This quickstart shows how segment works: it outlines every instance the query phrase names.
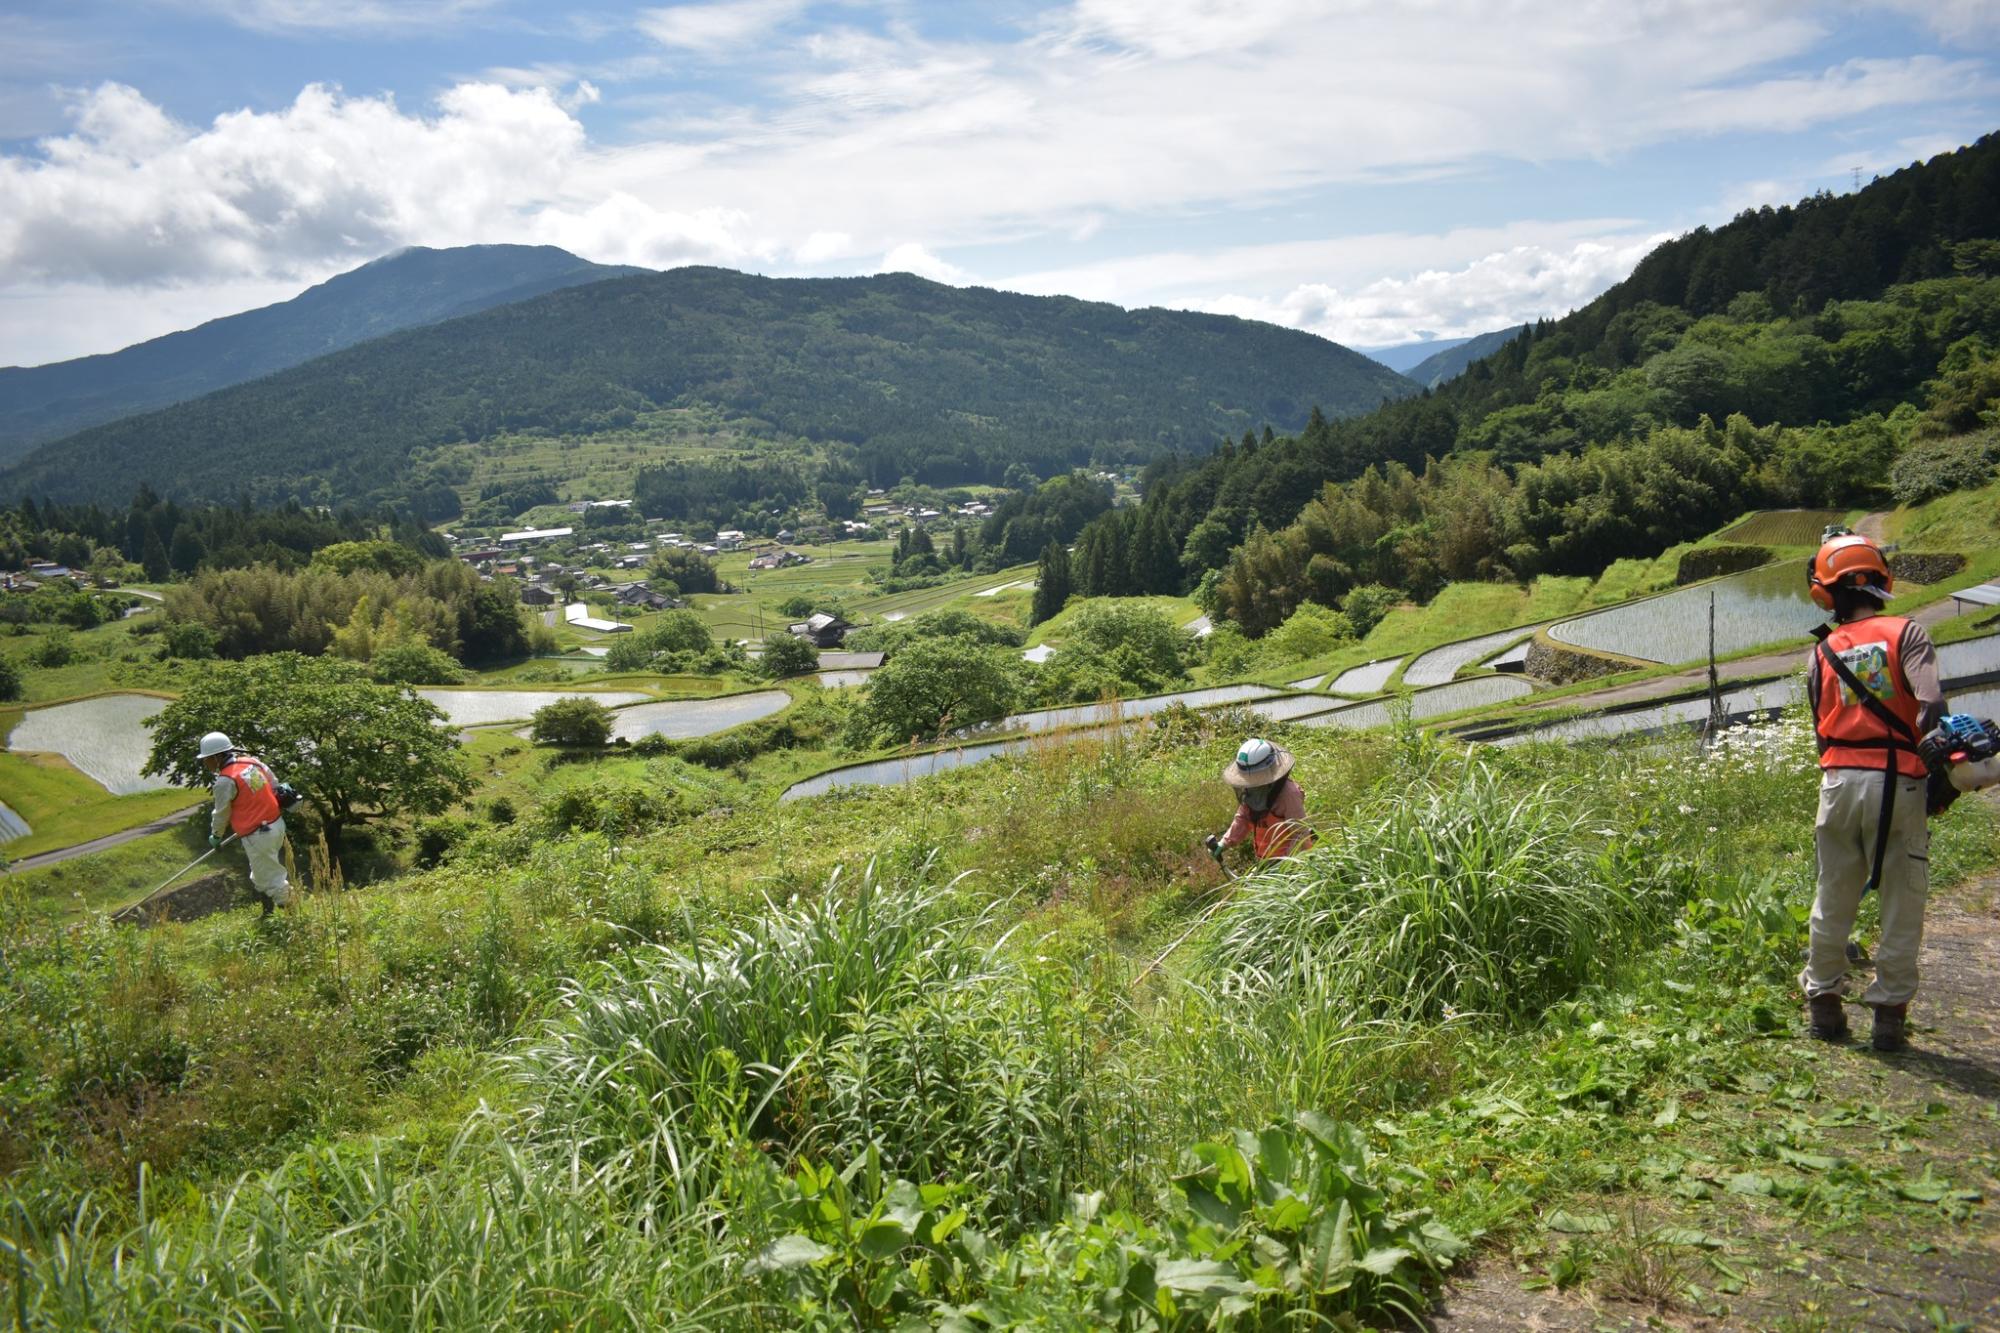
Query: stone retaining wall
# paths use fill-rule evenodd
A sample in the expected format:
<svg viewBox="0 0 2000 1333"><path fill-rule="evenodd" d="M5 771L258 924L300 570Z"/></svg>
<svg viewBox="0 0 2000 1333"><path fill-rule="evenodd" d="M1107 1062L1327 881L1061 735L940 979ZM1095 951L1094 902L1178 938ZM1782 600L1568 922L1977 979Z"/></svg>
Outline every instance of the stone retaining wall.
<svg viewBox="0 0 2000 1333"><path fill-rule="evenodd" d="M1558 642L1543 633L1537 634L1528 649L1525 665L1526 675L1555 684L1564 685L1655 665Z"/></svg>

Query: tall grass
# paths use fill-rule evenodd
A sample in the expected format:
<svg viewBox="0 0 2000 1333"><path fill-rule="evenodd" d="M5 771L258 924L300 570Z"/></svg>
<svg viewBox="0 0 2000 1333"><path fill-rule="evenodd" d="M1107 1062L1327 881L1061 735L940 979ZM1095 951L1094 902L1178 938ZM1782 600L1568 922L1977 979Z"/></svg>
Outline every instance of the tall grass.
<svg viewBox="0 0 2000 1333"><path fill-rule="evenodd" d="M1108 1028L1103 995L1065 973L1021 966L994 927L998 905L973 910L946 885L880 883L872 867L849 896L836 884L818 900L778 905L714 937L692 929L682 941L638 949L628 961L566 987L559 1016L509 1058L521 1086L530 1141L588 1162L626 1161L681 1208L714 1185L717 1146L748 1138L778 1152L850 1160L874 1146L889 1169L917 1179L963 1179L1029 1219L1047 1216L1090 1168L1124 1160L1129 1126L1098 1048Z"/></svg>
<svg viewBox="0 0 2000 1333"><path fill-rule="evenodd" d="M1473 1013L1520 1021L1603 975L1630 945L1658 924L1671 901L1669 867L1621 854L1615 835L1597 831L1584 793L1553 781L1519 788L1477 761L1432 785L1396 791L1355 814L1341 834L1301 859L1279 863L1255 877L1224 917L1205 954L1206 971L1221 993L1252 998L1283 995L1289 1005L1306 999L1346 1021L1393 1020L1433 1023Z"/></svg>

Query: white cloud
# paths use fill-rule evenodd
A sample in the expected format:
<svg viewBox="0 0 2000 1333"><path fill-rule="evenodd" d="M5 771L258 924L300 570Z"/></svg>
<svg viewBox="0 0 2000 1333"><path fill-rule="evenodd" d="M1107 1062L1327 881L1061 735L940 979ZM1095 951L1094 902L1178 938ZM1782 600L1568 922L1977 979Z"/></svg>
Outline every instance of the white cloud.
<svg viewBox="0 0 2000 1333"><path fill-rule="evenodd" d="M1201 302L1201 308L1308 330L1347 345L1385 346L1435 338L1466 337L1543 317L1559 316L1583 305L1628 274L1644 254L1669 237L1664 234L1579 241L1563 250L1528 244L1486 255L1454 270L1429 269L1404 276L1382 277L1348 292L1324 283L1303 283L1275 300L1233 295Z"/></svg>
<svg viewBox="0 0 2000 1333"><path fill-rule="evenodd" d="M290 32L423 29L448 26L493 4L496 0L178 0L182 7L214 14L243 27L264 32Z"/></svg>
<svg viewBox="0 0 2000 1333"><path fill-rule="evenodd" d="M875 273L909 273L945 284L964 285L970 281L970 275L960 268L942 259L923 246L913 242L905 242L891 249L874 269Z"/></svg>
<svg viewBox="0 0 2000 1333"><path fill-rule="evenodd" d="M1968 46L1989 42L2000 35L2000 4L1993 0L1874 0L1879 6L1911 18L1945 40Z"/></svg>
<svg viewBox="0 0 2000 1333"><path fill-rule="evenodd" d="M348 98L317 84L304 90L292 105L272 113L233 112L200 129L178 124L131 88L109 83L85 97L75 111L75 132L41 143L41 159L0 158L0 191L11 203L0 219L0 269L16 280L97 280L115 284L152 285L198 280L282 277L373 256L404 244L509 239L528 229L524 211L557 194L567 171L585 148L582 129L545 90L514 92L492 85L462 85L445 93L430 116L406 115L389 98Z"/></svg>
<svg viewBox="0 0 2000 1333"><path fill-rule="evenodd" d="M805 265L813 265L849 255L853 252L854 239L846 233L817 231L810 235L793 250L793 257L796 262Z"/></svg>
<svg viewBox="0 0 2000 1333"><path fill-rule="evenodd" d="M747 45L799 14L804 8L803 0L718 0L714 3L683 4L642 11L636 22L640 30L659 44L704 54L714 54Z"/></svg>

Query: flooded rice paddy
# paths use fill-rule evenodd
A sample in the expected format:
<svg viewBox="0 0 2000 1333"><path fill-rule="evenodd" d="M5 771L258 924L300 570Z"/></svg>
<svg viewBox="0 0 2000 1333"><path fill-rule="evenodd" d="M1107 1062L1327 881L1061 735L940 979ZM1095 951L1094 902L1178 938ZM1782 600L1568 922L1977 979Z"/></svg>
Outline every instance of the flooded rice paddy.
<svg viewBox="0 0 2000 1333"><path fill-rule="evenodd" d="M415 693L438 707L452 726L464 728L529 719L541 707L564 698L581 697L594 699L611 708L640 702L650 697L644 693L588 690L489 690L438 688L419 688Z"/></svg>
<svg viewBox="0 0 2000 1333"><path fill-rule="evenodd" d="M60 754L73 766L118 796L173 786L165 777L141 775L151 747L150 720L166 706L166 701L146 695L121 693L29 710L7 738L7 749Z"/></svg>
<svg viewBox="0 0 2000 1333"><path fill-rule="evenodd" d="M1531 635L1537 626L1511 628L1442 646L1424 653L1414 659L1403 673L1403 684L1416 689L1451 682L1458 671L1501 649L1517 639Z"/></svg>
<svg viewBox="0 0 2000 1333"><path fill-rule="evenodd" d="M32 832L31 826L7 805L0 801L0 842L6 842L27 836Z"/></svg>
<svg viewBox="0 0 2000 1333"><path fill-rule="evenodd" d="M865 684L874 672L866 669L825 670L814 674L822 688L847 688Z"/></svg>
<svg viewBox="0 0 2000 1333"><path fill-rule="evenodd" d="M1147 716L1177 704L1197 709L1219 706L1270 697L1282 692L1265 686L1247 685L1230 685L1184 691L1172 694L1108 703L1075 705L1010 715L976 729L978 733L1006 731L1044 732L1079 726L1105 725L1121 718L1129 719Z"/></svg>
<svg viewBox="0 0 2000 1333"><path fill-rule="evenodd" d="M652 734L675 740L705 736L772 715L789 705L790 696L782 690L768 690L711 699L669 701L641 704L618 710L613 716L613 738L632 742Z"/></svg>
<svg viewBox="0 0 2000 1333"><path fill-rule="evenodd" d="M1348 669L1332 682L1331 689L1333 693L1362 696L1376 694L1385 689L1396 669L1405 660L1401 655Z"/></svg>
<svg viewBox="0 0 2000 1333"><path fill-rule="evenodd" d="M1416 692L1408 696L1411 718L1419 721L1472 707L1501 702L1531 694L1533 686L1516 676L1473 677ZM1300 725L1331 727L1343 729L1364 729L1389 725L1392 719L1395 700L1379 700L1338 708L1299 719Z"/></svg>
<svg viewBox="0 0 2000 1333"><path fill-rule="evenodd" d="M1786 562L1644 600L1624 604L1552 625L1550 637L1571 645L1670 665L1703 659L1707 653L1710 597L1715 597L1715 648L1721 656L1764 644L1803 637L1827 615L1809 600L1798 564Z"/></svg>

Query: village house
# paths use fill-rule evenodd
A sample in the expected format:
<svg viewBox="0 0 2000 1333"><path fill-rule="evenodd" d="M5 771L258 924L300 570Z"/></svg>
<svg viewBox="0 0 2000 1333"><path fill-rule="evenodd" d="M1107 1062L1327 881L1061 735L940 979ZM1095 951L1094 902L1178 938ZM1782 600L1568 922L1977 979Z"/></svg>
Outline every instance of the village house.
<svg viewBox="0 0 2000 1333"><path fill-rule="evenodd" d="M851 625L839 616L824 612L814 614L806 620L789 625L788 629L791 634L812 643L815 647L824 648L840 647Z"/></svg>
<svg viewBox="0 0 2000 1333"><path fill-rule="evenodd" d="M733 549L742 544L746 535L742 530L719 530L715 536L715 545L722 549Z"/></svg>
<svg viewBox="0 0 2000 1333"><path fill-rule="evenodd" d="M547 587L537 584L531 584L521 590L520 600L523 604L533 606L552 606L558 599L557 593Z"/></svg>

